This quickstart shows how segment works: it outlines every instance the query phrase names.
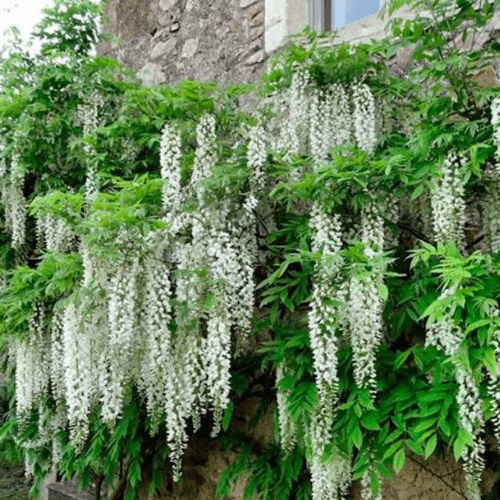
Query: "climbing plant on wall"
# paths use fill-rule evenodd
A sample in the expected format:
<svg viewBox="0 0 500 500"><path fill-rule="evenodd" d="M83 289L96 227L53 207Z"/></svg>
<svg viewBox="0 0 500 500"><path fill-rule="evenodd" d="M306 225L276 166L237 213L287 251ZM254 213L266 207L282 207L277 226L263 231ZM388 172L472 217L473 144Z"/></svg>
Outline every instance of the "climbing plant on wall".
<svg viewBox="0 0 500 500"><path fill-rule="evenodd" d="M1 59L0 94L1 269L0 338L9 360L8 373L15 381L15 403L0 433L0 442L14 438L25 455L27 474L34 476L33 496L47 472L113 485L113 498L133 499L146 471L151 471L150 494L161 487L166 462L175 481L182 482L182 458L192 432L207 432L224 447L240 449L238 459L222 474L217 494L222 499L240 473L248 472L247 498L345 499L351 481L360 479L364 500L381 498L384 483L403 468L408 449L426 459L449 448L466 472L465 498L478 499L487 436L499 437L499 227L498 167L500 104L497 88L479 86L477 76L497 59L498 42L475 47L476 36L496 11L494 3L408 3L421 11L411 22L391 21L392 39L353 47L307 31L277 56L258 86L220 90L213 84L187 81L175 87L143 87L133 74L111 59L92 56L99 7L89 1L56 1L37 31L43 58L19 52ZM276 411L275 444L255 451L229 427L234 405L257 379ZM408 75L403 78L388 70L397 49L416 44ZM250 91L259 99L250 113L238 108L239 95ZM271 340L257 341L266 330Z"/></svg>

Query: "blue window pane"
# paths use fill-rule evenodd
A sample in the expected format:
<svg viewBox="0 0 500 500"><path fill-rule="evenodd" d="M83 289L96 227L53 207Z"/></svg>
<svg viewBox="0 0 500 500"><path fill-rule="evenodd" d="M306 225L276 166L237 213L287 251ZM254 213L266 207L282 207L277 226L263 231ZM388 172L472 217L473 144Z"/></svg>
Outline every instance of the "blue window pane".
<svg viewBox="0 0 500 500"><path fill-rule="evenodd" d="M333 19L333 26L336 30L347 24L366 17L377 12L380 4L380 0L334 0Z"/></svg>

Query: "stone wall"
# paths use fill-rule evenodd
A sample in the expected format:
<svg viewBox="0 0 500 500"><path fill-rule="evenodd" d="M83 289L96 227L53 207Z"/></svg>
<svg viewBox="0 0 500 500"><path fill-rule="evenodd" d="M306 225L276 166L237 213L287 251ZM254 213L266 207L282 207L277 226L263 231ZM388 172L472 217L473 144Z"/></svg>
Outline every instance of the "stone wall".
<svg viewBox="0 0 500 500"><path fill-rule="evenodd" d="M141 75L147 85L161 83L174 83L184 79L214 81L220 84L253 82L259 77L265 57L264 50L264 0L142 0L110 0L107 7L107 14L112 23L105 29L121 39L122 47L116 48L109 42L101 47L99 53L113 56Z"/></svg>

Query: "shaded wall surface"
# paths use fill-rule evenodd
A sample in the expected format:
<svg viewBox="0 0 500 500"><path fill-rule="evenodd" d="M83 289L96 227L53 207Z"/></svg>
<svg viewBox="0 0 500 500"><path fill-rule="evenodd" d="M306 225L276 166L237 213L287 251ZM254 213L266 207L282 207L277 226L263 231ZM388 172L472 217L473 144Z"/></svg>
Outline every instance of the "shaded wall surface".
<svg viewBox="0 0 500 500"><path fill-rule="evenodd" d="M123 44L119 49L108 42L100 48L100 53L115 57L142 76L146 84L173 83L186 79L214 81L220 84L253 82L259 77L265 57L264 50L264 0L110 0L106 11L112 23L105 30L117 36Z"/></svg>

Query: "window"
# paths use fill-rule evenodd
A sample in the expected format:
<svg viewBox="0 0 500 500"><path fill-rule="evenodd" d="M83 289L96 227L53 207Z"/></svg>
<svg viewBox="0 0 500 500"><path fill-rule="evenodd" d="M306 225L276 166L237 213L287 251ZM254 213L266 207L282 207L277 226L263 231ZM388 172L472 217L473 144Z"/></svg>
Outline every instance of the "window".
<svg viewBox="0 0 500 500"><path fill-rule="evenodd" d="M288 35L299 32L308 24L318 33L342 28L348 24L376 13L384 0L264 0L265 4L265 52L270 53L286 43ZM378 24L374 22L373 31L382 31L385 23L379 20Z"/></svg>
<svg viewBox="0 0 500 500"><path fill-rule="evenodd" d="M348 24L376 13L379 9L380 5L380 0L309 0L309 24L316 32L329 31L333 29L339 29Z"/></svg>

